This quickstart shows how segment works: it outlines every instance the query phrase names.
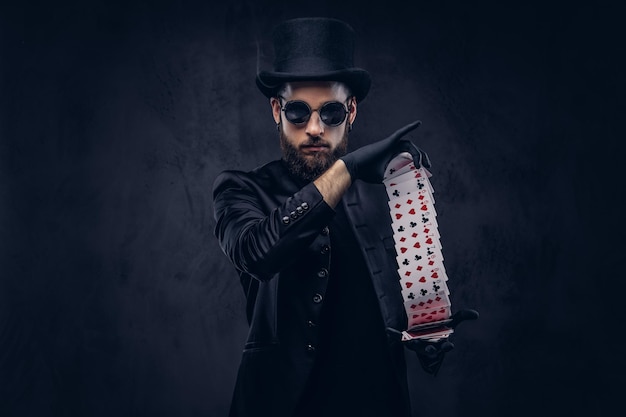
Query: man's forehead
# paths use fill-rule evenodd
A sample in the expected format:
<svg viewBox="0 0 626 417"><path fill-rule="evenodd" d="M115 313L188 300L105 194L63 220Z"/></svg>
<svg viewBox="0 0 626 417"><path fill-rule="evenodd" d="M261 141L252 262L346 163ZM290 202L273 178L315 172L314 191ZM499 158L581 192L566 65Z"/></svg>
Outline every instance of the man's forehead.
<svg viewBox="0 0 626 417"><path fill-rule="evenodd" d="M294 95L319 94L331 95L339 99L348 99L349 91L345 84L337 81L294 81L292 82L286 83L280 91L280 95L286 98Z"/></svg>

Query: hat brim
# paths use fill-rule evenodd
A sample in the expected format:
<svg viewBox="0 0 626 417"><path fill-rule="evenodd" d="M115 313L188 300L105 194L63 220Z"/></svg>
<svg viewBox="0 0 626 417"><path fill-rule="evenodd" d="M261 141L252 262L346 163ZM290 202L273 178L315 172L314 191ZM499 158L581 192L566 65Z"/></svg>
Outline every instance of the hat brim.
<svg viewBox="0 0 626 417"><path fill-rule="evenodd" d="M369 92L371 84L371 78L368 72L359 68L352 68L350 69L340 70L321 73L291 73L262 71L257 74L256 81L257 86L262 93L268 98L275 97L278 89L285 83L295 81L336 81L345 83L359 102L363 101Z"/></svg>

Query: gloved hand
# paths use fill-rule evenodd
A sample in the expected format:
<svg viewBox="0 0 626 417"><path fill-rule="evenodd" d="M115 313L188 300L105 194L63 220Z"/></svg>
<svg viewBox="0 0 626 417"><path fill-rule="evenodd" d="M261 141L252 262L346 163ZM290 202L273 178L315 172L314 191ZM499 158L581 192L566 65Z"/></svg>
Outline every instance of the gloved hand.
<svg viewBox="0 0 626 417"><path fill-rule="evenodd" d="M359 179L369 183L381 183L383 179L385 169L393 157L402 152L408 152L412 155L414 164L418 169L421 165L429 169L431 165L427 154L416 146L409 139L402 139L402 137L419 126L422 121L416 121L401 128L388 137L372 144L364 146L352 152L347 154L341 158L344 162L353 181Z"/></svg>
<svg viewBox="0 0 626 417"><path fill-rule="evenodd" d="M454 344L450 342L446 337L435 342L417 339L410 340L403 343L407 348L417 353L418 358L423 369L429 374L436 375L442 364L446 353L450 351L454 348ZM451 322L445 326L454 329L462 322L466 320L474 320L478 319L479 315L477 311L468 309L458 311L451 316ZM388 329L399 333L396 329Z"/></svg>

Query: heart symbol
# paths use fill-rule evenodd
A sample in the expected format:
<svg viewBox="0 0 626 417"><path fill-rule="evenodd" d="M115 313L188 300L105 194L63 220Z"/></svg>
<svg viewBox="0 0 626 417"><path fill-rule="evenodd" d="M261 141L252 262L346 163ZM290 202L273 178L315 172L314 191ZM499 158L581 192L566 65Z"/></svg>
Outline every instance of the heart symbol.
<svg viewBox="0 0 626 417"><path fill-rule="evenodd" d="M409 288L414 284L411 282L406 282L405 284L407 288Z"/></svg>
<svg viewBox="0 0 626 417"><path fill-rule="evenodd" d="M424 231L425 234L428 234L429 232L429 228L425 228Z"/></svg>
<svg viewBox="0 0 626 417"><path fill-rule="evenodd" d="M416 248L420 248L420 246L419 242L416 242L414 246Z"/></svg>
<svg viewBox="0 0 626 417"><path fill-rule="evenodd" d="M416 209L411 209L409 212L409 214L414 215L416 213L415 210Z"/></svg>
<svg viewBox="0 0 626 417"><path fill-rule="evenodd" d="M426 241L427 244L432 244L433 240L432 242L432 238L429 237Z"/></svg>
<svg viewBox="0 0 626 417"><path fill-rule="evenodd" d="M398 213L396 213L395 217L397 218L395 219L400 219L402 216L402 214Z"/></svg>
<svg viewBox="0 0 626 417"><path fill-rule="evenodd" d="M405 253L407 250L407 248L401 247L401 249L400 247L401 253Z"/></svg>
<svg viewBox="0 0 626 417"><path fill-rule="evenodd" d="M427 209L427 207L425 204L421 206L421 210L424 211L428 210Z"/></svg>
<svg viewBox="0 0 626 417"><path fill-rule="evenodd" d="M422 283L426 282L426 281L425 277L421 277L419 280L419 282L423 282Z"/></svg>
<svg viewBox="0 0 626 417"><path fill-rule="evenodd" d="M422 196L421 194L418 198L421 200L425 199L424 198L423 194Z"/></svg>
<svg viewBox="0 0 626 417"><path fill-rule="evenodd" d="M430 276L433 278L438 278L438 276L437 272L435 272Z"/></svg>

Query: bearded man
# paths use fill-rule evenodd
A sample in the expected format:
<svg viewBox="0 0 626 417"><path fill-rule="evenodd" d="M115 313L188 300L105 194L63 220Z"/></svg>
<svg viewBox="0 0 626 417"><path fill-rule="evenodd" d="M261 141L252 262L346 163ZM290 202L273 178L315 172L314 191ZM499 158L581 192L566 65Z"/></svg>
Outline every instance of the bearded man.
<svg viewBox="0 0 626 417"><path fill-rule="evenodd" d="M248 172L231 170L222 172L214 182L215 233L221 247L238 271L246 297L249 332L243 353L233 397L230 416L348 416L411 416L404 352L405 345L416 351L426 372L435 373L452 344L448 342L403 344L396 329L405 329L407 322L399 281L387 197L382 180L386 165L397 153L410 152L416 165L430 167L428 156L403 136L420 125L417 121L398 130L389 137L348 153L348 137L357 116L357 105L366 97L371 84L369 72L353 66L354 30L344 22L323 18L304 18L285 21L274 30L275 70L257 73L257 86L269 101L278 132L282 158ZM455 317L456 323L467 317Z"/></svg>

